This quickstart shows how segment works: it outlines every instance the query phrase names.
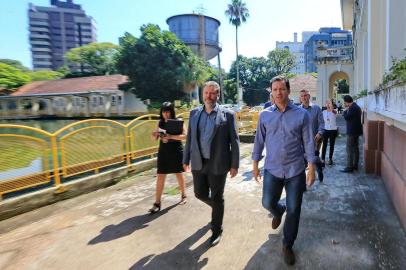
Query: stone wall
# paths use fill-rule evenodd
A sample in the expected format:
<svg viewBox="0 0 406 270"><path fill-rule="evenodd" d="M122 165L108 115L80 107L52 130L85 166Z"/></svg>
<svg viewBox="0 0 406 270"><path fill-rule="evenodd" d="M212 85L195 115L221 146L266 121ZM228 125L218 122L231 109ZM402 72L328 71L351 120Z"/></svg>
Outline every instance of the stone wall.
<svg viewBox="0 0 406 270"><path fill-rule="evenodd" d="M369 101L364 103L360 101L364 110L364 161L366 173L381 175L396 210L405 230L406 230L406 121L404 120L406 116L406 84L400 85L398 84L369 94L367 100Z"/></svg>

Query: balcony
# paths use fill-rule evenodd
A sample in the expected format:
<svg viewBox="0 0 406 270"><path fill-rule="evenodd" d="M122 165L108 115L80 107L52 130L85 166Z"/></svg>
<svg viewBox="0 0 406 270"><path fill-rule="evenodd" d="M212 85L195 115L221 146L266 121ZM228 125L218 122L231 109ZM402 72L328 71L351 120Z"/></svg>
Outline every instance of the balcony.
<svg viewBox="0 0 406 270"><path fill-rule="evenodd" d="M316 56L314 59L315 62L353 62L353 47L351 46L345 46L341 47L333 47L329 48L325 47L318 47L316 50Z"/></svg>

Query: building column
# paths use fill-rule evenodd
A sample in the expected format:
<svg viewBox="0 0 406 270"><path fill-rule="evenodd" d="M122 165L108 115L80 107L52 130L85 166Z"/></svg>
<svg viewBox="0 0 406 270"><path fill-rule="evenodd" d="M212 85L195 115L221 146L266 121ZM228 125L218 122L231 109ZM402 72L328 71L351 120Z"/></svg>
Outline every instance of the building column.
<svg viewBox="0 0 406 270"><path fill-rule="evenodd" d="M105 98L104 114L107 118L108 117L111 115L111 95L107 94L109 95L103 95L103 98Z"/></svg>
<svg viewBox="0 0 406 270"><path fill-rule="evenodd" d="M0 116L6 116L6 115L8 108L6 100L4 100L0 99L0 105L1 109L0 112Z"/></svg>
<svg viewBox="0 0 406 270"><path fill-rule="evenodd" d="M327 75L327 68L326 64L317 64L318 75L317 78L318 78L317 83L317 91L316 100L315 104L319 105L321 108L325 102L328 96L329 82Z"/></svg>
<svg viewBox="0 0 406 270"><path fill-rule="evenodd" d="M84 111L85 117L90 117L90 96L85 97L87 96L83 97L83 99L85 102L85 106Z"/></svg>
<svg viewBox="0 0 406 270"><path fill-rule="evenodd" d="M404 29L406 18L406 1L402 0L387 0L386 3L386 49L385 56L386 60L385 67L387 71L392 65L392 58L398 59L402 58L406 56L406 52L404 49L406 42L406 34Z"/></svg>
<svg viewBox="0 0 406 270"><path fill-rule="evenodd" d="M66 108L66 117L72 117L73 105L73 96L67 96L66 98L65 96L66 103L67 101Z"/></svg>
<svg viewBox="0 0 406 270"><path fill-rule="evenodd" d="M385 72L385 68L386 40L386 8L385 1L368 1L368 57L370 69L369 68L368 91L375 90L382 81L382 78Z"/></svg>
<svg viewBox="0 0 406 270"><path fill-rule="evenodd" d="M17 111L17 116L19 117L23 117L24 115L23 111L23 107L22 100L19 98L17 98L16 101L17 109L16 107Z"/></svg>
<svg viewBox="0 0 406 270"><path fill-rule="evenodd" d="M39 103L38 98L32 98L31 100L32 108L31 106L31 111L32 115L37 116L39 113Z"/></svg>
<svg viewBox="0 0 406 270"><path fill-rule="evenodd" d="M47 107L47 114L50 115L54 115L54 107L53 100L51 97L50 99L46 99Z"/></svg>

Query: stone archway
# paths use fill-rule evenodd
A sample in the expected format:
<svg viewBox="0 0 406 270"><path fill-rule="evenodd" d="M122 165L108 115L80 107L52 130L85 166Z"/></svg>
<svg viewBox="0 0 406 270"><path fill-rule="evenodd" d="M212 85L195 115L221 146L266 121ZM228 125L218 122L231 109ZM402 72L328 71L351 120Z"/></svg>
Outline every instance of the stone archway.
<svg viewBox="0 0 406 270"><path fill-rule="evenodd" d="M332 98L336 99L336 97L334 91L334 84L337 80L341 79L345 79L349 85L350 83L350 79L348 74L342 71L336 71L330 75L329 82L328 95L328 99L332 99Z"/></svg>
<svg viewBox="0 0 406 270"><path fill-rule="evenodd" d="M338 79L346 79L350 90L350 95L353 90L353 63L350 61L326 61L324 62L317 62L317 68L318 72L317 79L317 93L316 104L323 107L327 99L335 98L334 93L334 82Z"/></svg>

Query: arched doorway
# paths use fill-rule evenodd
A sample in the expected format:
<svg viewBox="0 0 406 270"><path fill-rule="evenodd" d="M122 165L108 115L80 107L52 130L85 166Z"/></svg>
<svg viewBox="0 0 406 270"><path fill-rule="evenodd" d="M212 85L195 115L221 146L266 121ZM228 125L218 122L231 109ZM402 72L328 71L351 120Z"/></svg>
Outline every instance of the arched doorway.
<svg viewBox="0 0 406 270"><path fill-rule="evenodd" d="M333 99L332 98L336 100L337 98L335 86L335 83L339 80L345 80L348 85L350 85L350 79L348 74L342 71L336 71L330 75L329 81L329 85L328 98L331 99Z"/></svg>

